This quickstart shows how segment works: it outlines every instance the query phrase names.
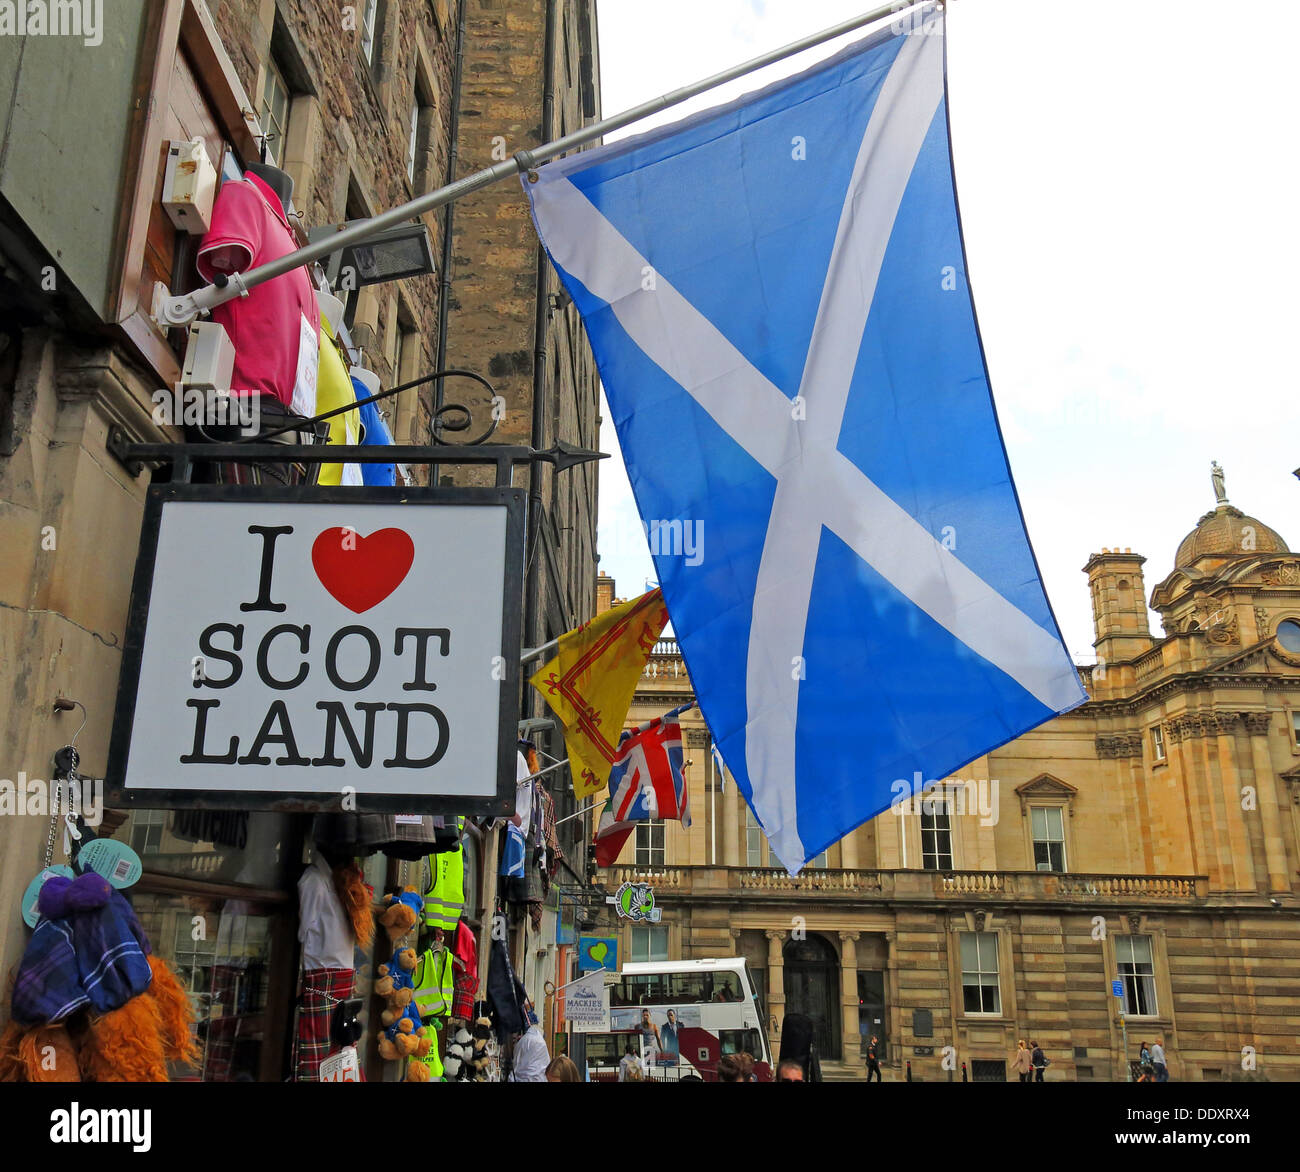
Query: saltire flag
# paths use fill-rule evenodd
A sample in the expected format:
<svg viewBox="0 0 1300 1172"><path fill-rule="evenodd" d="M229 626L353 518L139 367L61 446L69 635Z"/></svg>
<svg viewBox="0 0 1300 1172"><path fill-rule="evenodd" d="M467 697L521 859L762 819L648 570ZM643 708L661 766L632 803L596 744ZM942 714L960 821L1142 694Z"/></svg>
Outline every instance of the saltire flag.
<svg viewBox="0 0 1300 1172"><path fill-rule="evenodd" d="M688 790L684 776L680 713L693 704L685 704L633 730L623 731L609 777L609 799L602 811L594 838L598 866L607 867L613 864L636 823L654 820L679 820L687 828L691 824Z"/></svg>
<svg viewBox="0 0 1300 1172"><path fill-rule="evenodd" d="M616 733L623 728L638 681L669 618L660 589L656 588L637 598L606 611L584 625L560 637L555 658L543 666L530 680L563 724L575 795L581 801L600 792L606 785L617 750Z"/></svg>
<svg viewBox="0 0 1300 1172"><path fill-rule="evenodd" d="M932 8L873 32L838 55L734 102L622 141L546 164L524 185L541 239L586 324L643 522L649 531L693 524L693 558L674 548L652 548L659 579L704 717L778 857L792 873L920 780L923 787L1087 698L1057 629L1029 542L997 422L966 272L947 132L943 22Z"/></svg>

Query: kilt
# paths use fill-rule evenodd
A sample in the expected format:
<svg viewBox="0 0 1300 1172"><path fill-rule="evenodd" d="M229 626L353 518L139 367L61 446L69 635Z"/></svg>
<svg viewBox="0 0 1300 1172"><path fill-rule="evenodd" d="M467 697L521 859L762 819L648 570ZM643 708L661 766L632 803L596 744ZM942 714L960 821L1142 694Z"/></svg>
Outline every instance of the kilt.
<svg viewBox="0 0 1300 1172"><path fill-rule="evenodd" d="M336 1003L351 997L355 982L355 971L351 969L321 969L305 971L296 1037L295 1081L317 1081L320 1063L336 1049L330 1039L330 1024Z"/></svg>

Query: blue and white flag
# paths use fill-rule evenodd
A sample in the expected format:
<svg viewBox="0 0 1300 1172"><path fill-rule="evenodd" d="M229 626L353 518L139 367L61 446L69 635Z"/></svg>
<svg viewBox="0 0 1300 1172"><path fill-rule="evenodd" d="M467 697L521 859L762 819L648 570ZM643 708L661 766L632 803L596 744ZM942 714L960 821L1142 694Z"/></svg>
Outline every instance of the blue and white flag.
<svg viewBox="0 0 1300 1172"><path fill-rule="evenodd" d="M918 774L925 785L1086 699L1050 609L1027 536L998 427L966 275L948 142L942 21L931 15L881 30L801 74L667 127L543 166L525 186L540 236L586 324L672 621L703 713L775 852L791 873L896 799Z"/></svg>

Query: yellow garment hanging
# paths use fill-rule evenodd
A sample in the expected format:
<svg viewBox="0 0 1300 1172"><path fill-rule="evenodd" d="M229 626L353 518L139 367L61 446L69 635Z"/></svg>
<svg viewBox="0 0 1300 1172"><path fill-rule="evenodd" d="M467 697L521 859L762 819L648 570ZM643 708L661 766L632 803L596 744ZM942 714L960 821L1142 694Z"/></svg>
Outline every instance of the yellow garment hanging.
<svg viewBox="0 0 1300 1172"><path fill-rule="evenodd" d="M356 402L356 395L327 319L322 314L320 353L317 384L317 413L321 414ZM329 429L329 444L334 445L354 445L359 443L360 432L359 409L336 415L327 421ZM321 464L318 483L323 485L362 484L359 464Z"/></svg>

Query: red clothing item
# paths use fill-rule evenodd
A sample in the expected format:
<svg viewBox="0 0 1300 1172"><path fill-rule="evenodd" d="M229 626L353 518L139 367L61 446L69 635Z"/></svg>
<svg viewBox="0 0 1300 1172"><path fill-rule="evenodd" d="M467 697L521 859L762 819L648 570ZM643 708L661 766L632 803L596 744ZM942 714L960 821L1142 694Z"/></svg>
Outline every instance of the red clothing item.
<svg viewBox="0 0 1300 1172"><path fill-rule="evenodd" d="M320 312L306 267L301 267L252 289L247 297L237 298L213 309L211 317L225 328L236 351L231 390L236 394L271 394L290 411L307 417L315 414ZM241 181L225 181L217 195L210 229L201 243L196 268L209 283L218 272L244 272L293 252L298 246L275 191L255 175L248 175ZM211 261L219 249L225 252L216 268Z"/></svg>
<svg viewBox="0 0 1300 1172"><path fill-rule="evenodd" d="M473 1005L477 995L478 975L477 943L473 931L462 920L458 922L453 948L453 993L452 1016L468 1020L473 1019Z"/></svg>

